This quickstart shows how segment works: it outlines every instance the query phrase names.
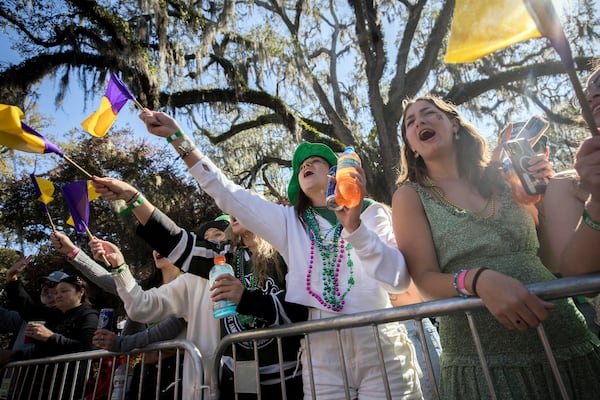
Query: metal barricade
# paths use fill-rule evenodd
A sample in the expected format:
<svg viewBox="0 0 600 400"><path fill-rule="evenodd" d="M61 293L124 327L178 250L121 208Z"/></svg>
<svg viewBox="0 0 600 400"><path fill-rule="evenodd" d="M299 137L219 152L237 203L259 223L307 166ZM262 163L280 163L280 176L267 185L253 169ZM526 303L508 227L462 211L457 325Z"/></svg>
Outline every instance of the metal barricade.
<svg viewBox="0 0 600 400"><path fill-rule="evenodd" d="M204 373L200 351L193 343L187 340L171 340L152 344L140 349L135 349L126 353L115 353L101 350L68 354L40 359L13 362L6 365L2 371L2 383L0 389L0 399L21 400L29 399L50 400L56 399L117 400L124 400L126 392L124 388L128 385L133 398L140 400L165 398L182 399L181 381L183 374L182 362L185 354L187 366L192 366L193 372L188 376L193 376L192 388L187 388L185 399L197 400L208 397L203 394L209 388L204 385ZM134 388L131 384L135 368L137 369L138 383ZM160 382L167 375L172 382ZM168 375L162 374L168 366L171 370Z"/></svg>
<svg viewBox="0 0 600 400"><path fill-rule="evenodd" d="M336 332L339 340L341 330L351 328L369 326L373 328L383 379L382 383L386 386L386 399L391 400L391 396L379 343L378 326L388 323L411 320L417 321L418 335L425 354L425 369L431 382L435 382L433 386L433 396L436 400L440 398L437 379L435 377L422 323L422 318L435 317L459 313L463 313L467 315L488 388L493 399L497 398L495 392L483 351L471 315L473 311L486 308L479 298L453 298L399 307L372 311L337 317L283 325L271 328L254 330L228 335L222 339L215 355L210 385L212 399L219 400L219 372L221 367L220 360L227 349L240 342L253 342L255 347L254 374L249 374L247 368L249 361L238 361L235 357L235 346L232 351L235 365L244 365L244 374L239 376L234 372L234 380L245 379L250 381L235 387L253 387L258 399L261 399L260 377L258 369L258 353L255 346L260 339L277 338L280 360L282 352L281 338L299 335L305 338L308 365L301 366L309 370L310 386L304 388L304 393L310 393L312 398L316 398L312 367L309 334L317 332L330 331ZM572 278L563 278L547 282L528 285L530 291L545 300L550 300L581 295L600 293L600 273ZM563 399L568 397L542 324L537 329L539 337L542 343ZM347 383L347 372L345 364L341 362L340 373L345 386L345 398L350 399ZM286 400L286 393L283 367L280 362L280 373L282 398ZM344 349L338 339L338 358L344 360ZM335 357L333 348L331 356Z"/></svg>

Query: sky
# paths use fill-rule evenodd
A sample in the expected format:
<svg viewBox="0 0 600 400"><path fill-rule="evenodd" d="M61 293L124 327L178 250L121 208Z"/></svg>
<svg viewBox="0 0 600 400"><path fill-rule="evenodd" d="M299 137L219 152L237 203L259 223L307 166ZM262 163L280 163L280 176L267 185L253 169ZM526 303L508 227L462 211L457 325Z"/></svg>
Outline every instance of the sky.
<svg viewBox="0 0 600 400"><path fill-rule="evenodd" d="M40 96L38 103L38 107L43 114L51 118L51 126L40 132L46 136L56 137L58 141L65 140L60 138L63 134L75 128L82 129L80 123L99 107L103 92L97 92L86 100L76 77L74 75L70 81L62 106L56 108L54 99L58 90L59 80L55 78L47 78L41 84L39 92ZM164 145L164 140L148 134L144 126L138 118L139 110L133 106L133 101L129 103L122 109L111 129L116 130L129 127L137 136L155 144ZM9 30L0 32L0 65L12 64L20 60L19 54L10 48L7 40L3 40L3 36L10 34ZM564 18L563 14L573 0L555 0L554 4L558 13ZM486 136L490 135L482 125L482 133ZM24 121L27 122L27 114Z"/></svg>
<svg viewBox="0 0 600 400"><path fill-rule="evenodd" d="M77 80L74 75L70 81L62 106L56 108L55 103L55 97L58 92L60 82L55 78L44 79L39 88L38 108L44 115L50 119L51 126L39 132L45 136L53 135L60 141L64 140L59 136L75 128L84 131L80 124L99 107L104 92L98 92L86 100ZM155 137L147 133L144 125L138 117L139 111L130 100L120 112L110 130L118 130L124 128L131 128L136 135L152 143L163 145L164 139ZM3 66L8 63L13 64L21 59L18 53L11 49L7 40L1 40L5 33L0 33L0 62ZM28 122L26 114L23 122Z"/></svg>

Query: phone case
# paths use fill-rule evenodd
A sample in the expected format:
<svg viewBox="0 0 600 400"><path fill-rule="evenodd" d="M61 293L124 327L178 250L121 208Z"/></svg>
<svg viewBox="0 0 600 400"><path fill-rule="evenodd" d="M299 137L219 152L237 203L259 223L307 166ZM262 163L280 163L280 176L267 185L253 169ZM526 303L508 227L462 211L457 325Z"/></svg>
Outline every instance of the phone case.
<svg viewBox="0 0 600 400"><path fill-rule="evenodd" d="M529 140L530 146L534 146L543 134L545 133L549 126L549 122L541 117L537 116L532 116L526 123L518 132L515 137L515 139L525 138Z"/></svg>
<svg viewBox="0 0 600 400"><path fill-rule="evenodd" d="M537 179L528 173L528 161L535 156L530 144L526 138L519 138L504 142L503 146L508 155L515 170L521 181L526 192L530 195L535 195L544 193L547 185L547 180Z"/></svg>

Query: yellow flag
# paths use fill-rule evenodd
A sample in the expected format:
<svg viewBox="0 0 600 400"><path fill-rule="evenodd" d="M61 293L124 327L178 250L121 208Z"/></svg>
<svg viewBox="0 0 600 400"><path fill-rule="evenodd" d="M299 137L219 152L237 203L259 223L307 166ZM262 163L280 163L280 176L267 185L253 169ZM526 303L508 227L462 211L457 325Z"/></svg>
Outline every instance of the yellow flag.
<svg viewBox="0 0 600 400"><path fill-rule="evenodd" d="M447 51L444 61L448 63L455 63L470 62L518 42L542 36L522 0L456 0L455 9Z"/></svg>

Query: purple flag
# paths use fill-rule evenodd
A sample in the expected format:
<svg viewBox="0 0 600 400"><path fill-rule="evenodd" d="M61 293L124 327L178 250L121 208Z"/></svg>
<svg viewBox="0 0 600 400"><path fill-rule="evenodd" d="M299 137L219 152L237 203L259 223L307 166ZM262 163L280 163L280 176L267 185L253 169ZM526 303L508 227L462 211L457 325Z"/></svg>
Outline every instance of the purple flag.
<svg viewBox="0 0 600 400"><path fill-rule="evenodd" d="M92 135L97 137L101 137L105 135L116 119L119 112L127 102L129 100L134 100L135 96L130 91L126 85L120 80L116 74L112 73L104 96L103 97L99 109L82 122L82 127Z"/></svg>
<svg viewBox="0 0 600 400"><path fill-rule="evenodd" d="M75 228L78 233L87 233L87 228L89 221L90 208L88 198L88 185L86 180L78 181L62 186L61 190L74 222Z"/></svg>

